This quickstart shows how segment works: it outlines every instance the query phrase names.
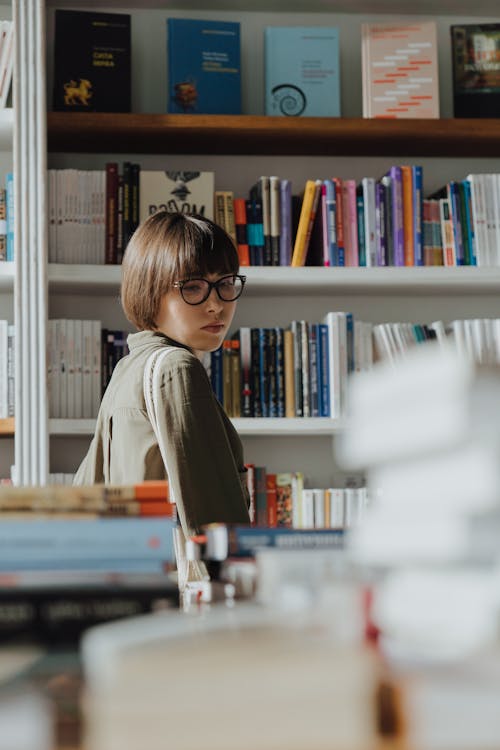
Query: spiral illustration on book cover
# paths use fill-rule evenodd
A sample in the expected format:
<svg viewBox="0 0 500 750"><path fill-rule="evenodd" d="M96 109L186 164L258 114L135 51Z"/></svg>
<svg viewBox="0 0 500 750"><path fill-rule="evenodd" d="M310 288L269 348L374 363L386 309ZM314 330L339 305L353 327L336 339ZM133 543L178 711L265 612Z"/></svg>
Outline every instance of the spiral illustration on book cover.
<svg viewBox="0 0 500 750"><path fill-rule="evenodd" d="M292 84L281 84L272 88L272 92L274 106L278 109L281 114L287 116L296 116L302 114L305 109L307 101L304 92L298 87Z"/></svg>

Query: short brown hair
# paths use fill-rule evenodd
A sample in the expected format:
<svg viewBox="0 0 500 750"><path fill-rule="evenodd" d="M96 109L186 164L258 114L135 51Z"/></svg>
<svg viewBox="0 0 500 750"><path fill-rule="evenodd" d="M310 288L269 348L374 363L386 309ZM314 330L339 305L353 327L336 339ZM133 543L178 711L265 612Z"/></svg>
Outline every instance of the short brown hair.
<svg viewBox="0 0 500 750"><path fill-rule="evenodd" d="M239 263L237 251L232 240L223 229L205 217L160 211L147 218L138 228L132 237L125 252L122 267L121 302L127 318L140 330L154 330L161 300L173 282L193 277L219 273L238 273Z"/></svg>

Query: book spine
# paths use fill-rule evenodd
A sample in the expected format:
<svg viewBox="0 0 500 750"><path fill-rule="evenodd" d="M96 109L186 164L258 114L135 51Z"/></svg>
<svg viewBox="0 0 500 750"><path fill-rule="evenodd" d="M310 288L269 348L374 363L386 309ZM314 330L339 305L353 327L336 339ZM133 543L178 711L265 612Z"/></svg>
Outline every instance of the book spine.
<svg viewBox="0 0 500 750"><path fill-rule="evenodd" d="M276 340L276 381L277 403L277 416L281 418L286 416L285 411L285 364L284 341L284 332L282 328L278 327L274 328Z"/></svg>
<svg viewBox="0 0 500 750"><path fill-rule="evenodd" d="M345 246L344 223L344 215L342 195L342 180L339 178L333 178L333 182L335 186L336 208L336 231L338 255L338 266L345 267Z"/></svg>
<svg viewBox="0 0 500 750"><path fill-rule="evenodd" d="M259 333L258 344L258 358L259 366L258 370L260 382L260 404L261 416L265 418L269 416L269 404L270 382L268 375L268 354L269 350L268 345L268 329L261 327L257 329Z"/></svg>
<svg viewBox="0 0 500 750"><path fill-rule="evenodd" d="M359 265L364 267L366 264L366 248L365 229L364 206L363 194L356 196L357 223L358 237L359 261Z"/></svg>
<svg viewBox="0 0 500 750"><path fill-rule="evenodd" d="M271 265L276 266L280 266L280 246L281 224L280 206L281 202L280 187L280 178L272 175L269 179L269 193L270 215L270 232L271 254Z"/></svg>
<svg viewBox="0 0 500 750"><path fill-rule="evenodd" d="M212 387L215 394L220 403L223 404L223 377L222 346L220 348L211 353L211 365L210 370Z"/></svg>
<svg viewBox="0 0 500 750"><path fill-rule="evenodd" d="M253 403L253 412L252 416L260 418L264 416L262 410L261 378L260 371L260 328L250 328L251 344L251 357L252 365L251 369L252 377Z"/></svg>
<svg viewBox="0 0 500 750"><path fill-rule="evenodd" d="M291 329L284 330L284 358L285 380L285 416L292 419L296 414L295 410L294 357L294 337Z"/></svg>
<svg viewBox="0 0 500 750"><path fill-rule="evenodd" d="M402 175L403 199L404 254L404 266L415 266L414 243L414 233L413 228L414 224L413 213L413 189L412 170L410 166L405 165L401 167Z"/></svg>
<svg viewBox="0 0 500 750"><path fill-rule="evenodd" d="M299 417L304 416L303 407L302 362L302 346L301 342L299 321L291 321L291 330L293 338L294 370L294 378L295 412L294 416Z"/></svg>
<svg viewBox="0 0 500 750"><path fill-rule="evenodd" d="M253 410L253 399L252 384L253 380L252 369L251 330L249 327L243 327L239 329L239 335L240 347L239 351L241 372L241 415L244 417L252 417L254 413Z"/></svg>
<svg viewBox="0 0 500 750"><path fill-rule="evenodd" d="M310 417L318 417L320 413L319 400L318 363L318 328L317 324L309 324L309 354L310 396Z"/></svg>
<svg viewBox="0 0 500 750"><path fill-rule="evenodd" d="M320 416L325 417L330 417L330 384L329 380L328 327L326 324L319 324L319 357L318 361L320 373L319 379L320 381Z"/></svg>
<svg viewBox="0 0 500 750"><path fill-rule="evenodd" d="M300 215L299 223L293 252L291 265L296 267L300 266L304 266L307 254L308 244L314 221L313 208L317 193L319 193L319 189L314 180L307 180L306 182Z"/></svg>
<svg viewBox="0 0 500 750"><path fill-rule="evenodd" d="M276 341L276 328L270 328L266 330L266 378L268 390L268 416L273 418L278 416L278 406L277 379L276 364L277 360Z"/></svg>
<svg viewBox="0 0 500 750"><path fill-rule="evenodd" d="M418 165L413 165L412 170L413 200L414 247L414 266L423 266L423 242L422 219L423 183L423 171L422 167Z"/></svg>
<svg viewBox="0 0 500 750"><path fill-rule="evenodd" d="M240 198L234 198L234 211L236 240L240 266L249 266L250 264L249 247L247 229L246 204L244 199Z"/></svg>
<svg viewBox="0 0 500 750"><path fill-rule="evenodd" d="M344 533L342 529L320 529L308 530L287 528L279 525L275 528L261 528L235 527L230 530L230 548L233 554L252 556L259 548L273 547L287 549L342 549L344 545ZM277 479L279 483L280 476L278 473ZM278 499L279 497L279 484L278 486Z"/></svg>
<svg viewBox="0 0 500 750"><path fill-rule="evenodd" d="M265 467L255 466L256 505L256 526L266 526L268 522L267 503L267 488L266 469Z"/></svg>
<svg viewBox="0 0 500 750"><path fill-rule="evenodd" d="M264 525L270 528L276 528L277 524L277 475L269 472L266 476L266 512L267 510L266 519Z"/></svg>
<svg viewBox="0 0 500 750"><path fill-rule="evenodd" d="M291 181L287 179L282 179L280 183L280 216L281 220L280 229L280 266L288 266L291 264L292 252L292 208Z"/></svg>
<svg viewBox="0 0 500 750"><path fill-rule="evenodd" d="M106 235L105 264L116 264L117 260L117 229L118 207L118 163L106 163L106 222L105 229Z"/></svg>
<svg viewBox="0 0 500 750"><path fill-rule="evenodd" d="M404 266L404 232L403 209L403 199L402 176L401 168L397 165L390 168L391 186L393 240L394 252L394 266Z"/></svg>

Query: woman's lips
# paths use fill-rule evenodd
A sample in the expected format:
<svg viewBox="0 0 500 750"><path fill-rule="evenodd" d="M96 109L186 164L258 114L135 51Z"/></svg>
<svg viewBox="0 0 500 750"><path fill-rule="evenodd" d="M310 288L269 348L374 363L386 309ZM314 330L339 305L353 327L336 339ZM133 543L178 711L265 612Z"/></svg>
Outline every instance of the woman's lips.
<svg viewBox="0 0 500 750"><path fill-rule="evenodd" d="M223 324L211 324L213 325L208 325L203 327L202 330L204 330L213 333L218 333L224 328Z"/></svg>

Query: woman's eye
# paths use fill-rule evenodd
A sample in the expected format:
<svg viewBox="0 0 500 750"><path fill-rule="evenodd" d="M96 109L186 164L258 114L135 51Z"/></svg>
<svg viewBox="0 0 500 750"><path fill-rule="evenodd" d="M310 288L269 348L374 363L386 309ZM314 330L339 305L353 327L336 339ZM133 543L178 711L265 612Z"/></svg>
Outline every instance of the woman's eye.
<svg viewBox="0 0 500 750"><path fill-rule="evenodd" d="M186 291L190 293L193 293L200 292L202 288L201 284L194 282L190 282L184 285L184 291Z"/></svg>

